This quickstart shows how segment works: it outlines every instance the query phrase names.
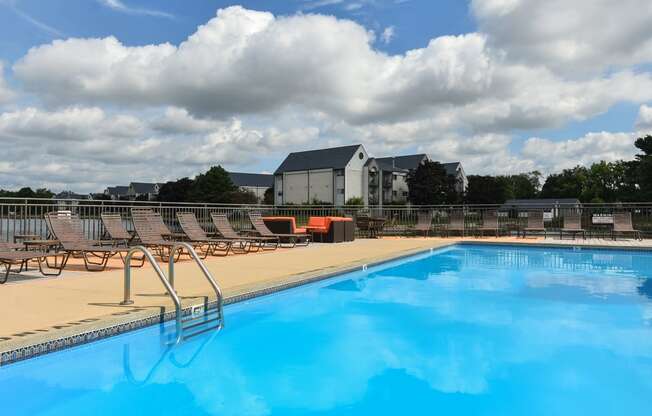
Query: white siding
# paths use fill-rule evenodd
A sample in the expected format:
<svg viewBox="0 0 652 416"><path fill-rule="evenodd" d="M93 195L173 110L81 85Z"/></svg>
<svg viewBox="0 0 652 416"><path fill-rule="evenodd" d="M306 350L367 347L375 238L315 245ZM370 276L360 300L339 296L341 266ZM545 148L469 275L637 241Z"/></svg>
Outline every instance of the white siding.
<svg viewBox="0 0 652 416"><path fill-rule="evenodd" d="M302 171L300 172L288 172L284 174L283 183L283 203L304 204L308 202L308 171Z"/></svg>
<svg viewBox="0 0 652 416"><path fill-rule="evenodd" d="M309 203L316 201L332 204L333 202L333 173L332 169L325 169L323 170L313 170L309 171Z"/></svg>
<svg viewBox="0 0 652 416"><path fill-rule="evenodd" d="M345 189L344 202L355 197L362 198L364 193L363 192L364 186L363 182L364 178L363 171L365 165L369 157L364 147L360 146L347 165L345 172Z"/></svg>

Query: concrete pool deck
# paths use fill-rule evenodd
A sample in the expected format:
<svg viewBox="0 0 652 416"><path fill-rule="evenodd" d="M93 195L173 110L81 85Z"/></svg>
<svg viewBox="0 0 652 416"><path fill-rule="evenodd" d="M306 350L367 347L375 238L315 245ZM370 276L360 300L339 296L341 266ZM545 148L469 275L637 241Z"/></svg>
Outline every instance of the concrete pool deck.
<svg viewBox="0 0 652 416"><path fill-rule="evenodd" d="M103 272L86 272L80 264L80 260L73 260L62 276L55 278L39 278L37 272L29 272L27 278L14 278L0 288L0 363L17 360L2 353L32 346L41 345L34 355L61 348L42 347L47 342L69 338L71 342L59 347L76 344L73 338L81 334L146 319L150 324L162 320L162 315L174 310L173 304L151 267L147 265L141 269L132 269L132 298L135 304L127 306L120 305L123 295L123 265L117 257L111 261L109 269ZM519 239L514 237L488 238L385 238L376 240L360 239L350 243L334 244L315 244L305 247L222 257L210 257L204 262L220 285L227 301L258 291L332 275L362 266L464 241L487 243L590 246L652 249L652 241L565 240L561 241L550 238ZM176 289L185 307L200 303L207 299L214 299L211 288L193 261L183 260L175 264L176 273ZM92 337L100 338L108 335L103 333Z"/></svg>

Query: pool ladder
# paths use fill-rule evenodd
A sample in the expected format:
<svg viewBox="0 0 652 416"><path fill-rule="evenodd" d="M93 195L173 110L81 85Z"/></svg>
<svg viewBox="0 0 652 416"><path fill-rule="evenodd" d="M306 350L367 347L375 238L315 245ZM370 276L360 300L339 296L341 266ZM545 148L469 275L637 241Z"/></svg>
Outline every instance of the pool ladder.
<svg viewBox="0 0 652 416"><path fill-rule="evenodd" d="M149 261L162 284L173 301L175 306L176 338L174 343L179 343L199 334L214 330L219 330L224 326L223 305L223 297L221 289L192 246L184 242L178 242L171 246L169 253L168 270L167 278L150 251L145 246L137 246L132 248L125 257L124 278L124 298L120 305L129 305L134 303L131 297L131 259L133 255L139 252ZM199 267L202 273L213 289L216 295L216 307L208 309L208 300L204 302L203 308L199 308L197 304L191 308L190 316L184 317L180 298L174 287L175 274L174 261L175 254L180 250L185 250ZM194 313L199 309L203 313Z"/></svg>

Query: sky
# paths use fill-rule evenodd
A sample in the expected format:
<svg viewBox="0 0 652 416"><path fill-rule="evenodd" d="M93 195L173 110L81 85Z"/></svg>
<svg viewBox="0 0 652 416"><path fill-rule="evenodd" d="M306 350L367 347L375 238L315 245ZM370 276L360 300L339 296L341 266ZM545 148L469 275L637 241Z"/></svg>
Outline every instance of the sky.
<svg viewBox="0 0 652 416"><path fill-rule="evenodd" d="M100 192L107 186L124 185L132 181L159 182L193 176L218 163L231 171L273 172L288 152L360 143L375 157L423 152L442 162L461 161L467 174L513 174L537 170L547 174L580 164L633 158L635 139L652 131L652 2L645 0L255 0L247 1L91 0L0 0L0 139L4 153L0 163L0 188L46 187L55 191Z"/></svg>

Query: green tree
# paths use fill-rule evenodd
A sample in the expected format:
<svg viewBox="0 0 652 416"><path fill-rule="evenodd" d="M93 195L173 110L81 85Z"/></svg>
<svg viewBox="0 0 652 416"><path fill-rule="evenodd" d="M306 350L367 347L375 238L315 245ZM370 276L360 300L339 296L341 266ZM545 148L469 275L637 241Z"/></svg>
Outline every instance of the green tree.
<svg viewBox="0 0 652 416"><path fill-rule="evenodd" d="M468 185L465 195L465 201L470 204L503 204L507 198L504 183L494 176L487 176L471 175L467 177L468 181Z"/></svg>
<svg viewBox="0 0 652 416"><path fill-rule="evenodd" d="M170 181L161 186L157 197L158 201L175 202L188 202L190 191L193 185L193 181L187 177L185 177L174 181Z"/></svg>
<svg viewBox="0 0 652 416"><path fill-rule="evenodd" d="M225 202L229 203L238 204L258 204L259 202L258 198L254 192L237 189L228 193L227 193Z"/></svg>
<svg viewBox="0 0 652 416"><path fill-rule="evenodd" d="M652 135L647 135L644 137L638 138L635 142L635 146L642 152L636 155L637 172L638 184L640 190L638 199L642 201L652 201Z"/></svg>
<svg viewBox="0 0 652 416"><path fill-rule="evenodd" d="M264 199L263 203L267 205L274 205L275 201L274 200L274 188L269 188L265 191L264 195Z"/></svg>
<svg viewBox="0 0 652 416"><path fill-rule="evenodd" d="M353 198L349 198L345 203L345 206L362 206L364 205L364 201L362 197L351 197Z"/></svg>
<svg viewBox="0 0 652 416"><path fill-rule="evenodd" d="M409 173L407 177L407 182L409 190L408 198L411 203L417 205L430 205L450 203L456 202L458 196L455 190L455 177L447 174L443 166L439 162L426 161L417 168Z"/></svg>
<svg viewBox="0 0 652 416"><path fill-rule="evenodd" d="M236 186L233 184L227 171L220 166L214 166L204 173L196 176L189 192L189 199L193 202L224 203L229 202L233 192L237 190Z"/></svg>
<svg viewBox="0 0 652 416"><path fill-rule="evenodd" d="M589 173L587 168L579 166L571 169L564 169L561 173L549 175L546 179L541 190L540 197L545 198L581 198L585 194L585 190L587 186Z"/></svg>

